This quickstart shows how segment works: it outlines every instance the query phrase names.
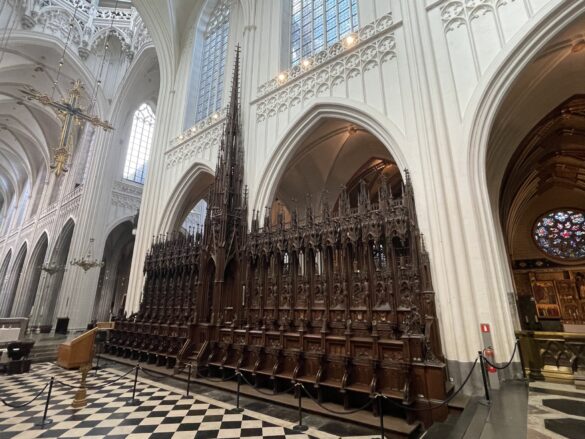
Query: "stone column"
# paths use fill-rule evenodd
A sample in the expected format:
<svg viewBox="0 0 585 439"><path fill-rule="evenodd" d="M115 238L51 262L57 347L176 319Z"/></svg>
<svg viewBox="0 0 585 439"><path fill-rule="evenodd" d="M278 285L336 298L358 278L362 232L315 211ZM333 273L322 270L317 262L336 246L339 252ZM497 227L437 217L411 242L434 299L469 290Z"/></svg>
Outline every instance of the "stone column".
<svg viewBox="0 0 585 439"><path fill-rule="evenodd" d="M92 251L92 258L101 261L105 240L104 234L107 217L104 213L108 211L111 197L114 175L114 168L108 161L108 153L112 134L99 129L97 133L94 154L90 163L87 181L76 216L84 220L76 223L73 235L68 259L80 258L86 254L90 238L95 238ZM84 329L91 319L99 273L99 268L92 268L86 272L78 266L69 266L64 278L56 310L58 316L70 318L69 329Z"/></svg>
<svg viewBox="0 0 585 439"><path fill-rule="evenodd" d="M480 322L491 323L495 344L502 358L508 358L512 352L514 337L513 320L506 302L506 293L489 267L491 255L483 253L476 215L471 208L467 167L457 165L457 158L467 147L457 143L458 137L449 127L460 126L459 115L445 108L445 97L442 89L424 2L400 0L403 17L406 52L403 56L411 73L409 85L413 94L413 115L407 130L407 136L413 145L418 145L419 167L411 172L417 210L430 252L433 281L436 291L437 307L445 354L450 363L450 374L458 381L466 375L482 346L480 335Z"/></svg>

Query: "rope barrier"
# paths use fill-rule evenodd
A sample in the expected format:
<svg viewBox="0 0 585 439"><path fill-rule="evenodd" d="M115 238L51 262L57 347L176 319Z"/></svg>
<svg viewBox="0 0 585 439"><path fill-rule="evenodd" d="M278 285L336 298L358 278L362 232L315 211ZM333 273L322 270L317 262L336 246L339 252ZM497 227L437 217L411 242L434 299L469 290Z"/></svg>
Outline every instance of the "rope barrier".
<svg viewBox="0 0 585 439"><path fill-rule="evenodd" d="M513 360L518 348L518 341L517 339L510 359L505 365L501 366L493 365L483 354L485 348L475 360L469 372L458 389L451 394L448 398L436 405L422 408L412 408L397 402L385 395L378 393L370 397L369 401L361 407L347 411L338 411L325 406L309 392L303 383L296 383L286 390L276 393L263 391L250 382L245 375L238 370L231 376L227 378L214 379L203 375L195 368L195 374L202 379L212 382L222 382L229 381L236 377L240 377L251 387L257 392L263 395L270 396L289 392L299 385L302 390L298 397L300 398L303 392L316 404L323 409L331 413L338 415L346 415L353 414L366 409L378 398L382 398L388 400L390 404L405 410L416 412L428 411L437 409L446 405L458 395L468 382L472 375L481 356L488 365L499 370L509 367ZM166 377L165 375L159 374L145 369L138 364L115 379L100 385L86 385L85 389L100 389L111 385L125 377L134 371L142 370L145 374L157 379ZM5 405L12 408L21 408L30 404L40 397L51 383L47 383L31 400L22 404L12 404L0 397L0 401ZM73 389L80 389L83 387L73 385L59 380L55 380L57 384Z"/></svg>
<svg viewBox="0 0 585 439"><path fill-rule="evenodd" d="M124 374L120 376L115 379L100 385L89 385L89 384L85 386L86 389L91 390L101 389L111 385L130 374L134 370L136 366L131 369ZM78 386L70 384L60 380L56 380L55 382L63 386L73 389L80 389L84 387Z"/></svg>
<svg viewBox="0 0 585 439"><path fill-rule="evenodd" d="M490 366L496 369L501 370L505 369L510 366L513 360L517 350L518 344L518 340L516 340L512 354L510 360L503 366L498 366L494 364L490 361L488 359L485 355L486 347L482 352L484 353L483 358L484 356L484 361Z"/></svg>
<svg viewBox="0 0 585 439"><path fill-rule="evenodd" d="M378 396L378 394L374 397L369 400L366 404L359 408L354 409L349 411L337 411L326 407L316 399L313 396L305 387L302 383L299 383L300 386L305 393L312 401L325 410L338 415L347 415L356 413L360 411L364 410L369 407Z"/></svg>
<svg viewBox="0 0 585 439"><path fill-rule="evenodd" d="M47 383L31 400L25 403L19 404L12 404L8 402L4 399L0 397L0 402L1 402L5 405L12 408L21 408L27 406L33 402L44 393L44 392L49 385L49 383Z"/></svg>
<svg viewBox="0 0 585 439"><path fill-rule="evenodd" d="M139 368L144 374L156 379L166 378L169 376L161 374L148 370L141 366Z"/></svg>
<svg viewBox="0 0 585 439"><path fill-rule="evenodd" d="M387 396L382 394L380 394L382 398L386 399L393 405L400 408L411 411L425 411L434 410L443 406L447 404L459 394L469 380L480 358L476 358L471 369L459 388L447 398L440 403L438 405L424 408L412 408L396 402Z"/></svg>
<svg viewBox="0 0 585 439"><path fill-rule="evenodd" d="M215 379L201 375L197 369L195 369L195 375L199 377L200 378L207 380L211 382L216 382L216 383L220 382L224 382L229 381L236 377L237 376L237 372L232 375L231 377L225 378Z"/></svg>
<svg viewBox="0 0 585 439"><path fill-rule="evenodd" d="M241 374L240 375L246 383L250 386L257 392L264 395L269 396L275 396L274 392L266 392L262 391L248 381L244 374L239 373ZM283 391L276 393L276 394L287 393L291 391L297 385L292 385L291 387L284 391Z"/></svg>

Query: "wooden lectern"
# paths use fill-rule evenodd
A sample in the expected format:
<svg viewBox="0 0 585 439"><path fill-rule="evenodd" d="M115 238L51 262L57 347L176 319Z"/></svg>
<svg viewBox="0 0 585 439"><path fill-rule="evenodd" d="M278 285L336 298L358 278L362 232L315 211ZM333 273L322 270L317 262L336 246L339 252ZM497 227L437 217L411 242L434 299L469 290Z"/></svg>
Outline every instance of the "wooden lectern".
<svg viewBox="0 0 585 439"><path fill-rule="evenodd" d="M68 369L78 368L83 365L91 364L93 356L94 342L98 329L94 328L73 339L60 344L58 350L57 364L62 367Z"/></svg>

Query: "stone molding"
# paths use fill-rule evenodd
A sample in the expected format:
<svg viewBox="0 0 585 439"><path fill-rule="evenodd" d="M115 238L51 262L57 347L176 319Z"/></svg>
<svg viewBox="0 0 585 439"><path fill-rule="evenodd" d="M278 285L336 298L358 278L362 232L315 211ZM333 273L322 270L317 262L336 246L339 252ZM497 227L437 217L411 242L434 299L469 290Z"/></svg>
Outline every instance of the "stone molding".
<svg viewBox="0 0 585 439"><path fill-rule="evenodd" d="M396 45L394 31L402 22L394 23L392 14L388 13L371 23L361 28L356 34L357 41L354 47L346 48L343 41L336 43L313 56L310 60L310 65L305 68L301 64L279 74L286 78L281 81L275 78L258 87L258 98L251 103L256 105L256 111L257 123L262 121L303 102L325 93L329 94L330 89L364 73L396 57Z"/></svg>
<svg viewBox="0 0 585 439"><path fill-rule="evenodd" d="M128 209L134 211L138 210L140 207L142 196L142 187L121 181L116 181L113 186L111 202L112 206Z"/></svg>
<svg viewBox="0 0 585 439"><path fill-rule="evenodd" d="M98 7L79 0L43 0L30 4L24 9L21 21L26 28L48 33L66 41L69 33L69 25L71 18L75 15L75 22L71 32L70 42L77 46L79 56L86 60L90 52L96 48L110 32L115 34L121 42L124 54L130 61L145 46L151 43L151 39L141 18L135 8L123 9L117 9L105 7Z"/></svg>
<svg viewBox="0 0 585 439"><path fill-rule="evenodd" d="M443 23L445 34L463 25L468 25L471 21L489 13L493 13L497 18L497 9L517 0L451 0L441 5L441 19Z"/></svg>
<svg viewBox="0 0 585 439"><path fill-rule="evenodd" d="M165 168L169 169L184 161L196 158L205 161L210 161L218 147L221 140L223 128L225 120L225 108L219 112L198 123L171 142L171 148L165 154Z"/></svg>

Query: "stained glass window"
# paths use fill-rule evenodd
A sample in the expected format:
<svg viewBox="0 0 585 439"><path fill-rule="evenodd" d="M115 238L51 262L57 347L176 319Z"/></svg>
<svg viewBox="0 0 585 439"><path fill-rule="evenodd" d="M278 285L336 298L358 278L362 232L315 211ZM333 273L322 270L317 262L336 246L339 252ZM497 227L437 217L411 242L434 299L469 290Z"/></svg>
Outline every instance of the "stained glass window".
<svg viewBox="0 0 585 439"><path fill-rule="evenodd" d="M358 11L357 0L291 0L291 62L293 66L298 64L304 59L330 46L358 29Z"/></svg>
<svg viewBox="0 0 585 439"><path fill-rule="evenodd" d="M560 209L548 213L542 216L535 224L533 232L533 236L537 246L546 254L555 258L567 260L577 260L585 258L585 212L575 209Z"/></svg>
<svg viewBox="0 0 585 439"><path fill-rule="evenodd" d="M205 33L199 85L196 113L196 121L200 121L221 108L222 103L224 79L224 71L228 41L229 25L230 0L219 0L211 16Z"/></svg>
<svg viewBox="0 0 585 439"><path fill-rule="evenodd" d="M129 142L123 174L123 178L137 183L144 184L147 169L147 165L151 147L155 121L155 116L150 106L146 104L142 104L135 112Z"/></svg>

